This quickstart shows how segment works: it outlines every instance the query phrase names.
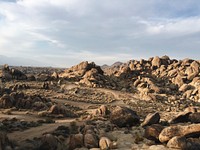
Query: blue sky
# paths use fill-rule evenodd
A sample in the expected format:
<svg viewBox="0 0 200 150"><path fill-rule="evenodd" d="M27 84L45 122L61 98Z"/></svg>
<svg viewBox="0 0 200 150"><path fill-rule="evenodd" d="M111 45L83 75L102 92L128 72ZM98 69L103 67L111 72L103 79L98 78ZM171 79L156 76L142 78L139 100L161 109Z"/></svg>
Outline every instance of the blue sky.
<svg viewBox="0 0 200 150"><path fill-rule="evenodd" d="M168 55L172 58L182 59L188 57L195 59L200 59L200 1L198 0L133 0L42 0L0 0L0 54L9 57L17 57L30 59L28 66L37 60L42 65L65 67L69 67L85 60L93 61L100 65L105 64L111 64L117 61L121 61L125 62L131 59L135 59L148 58L156 55L160 56L164 55Z"/></svg>

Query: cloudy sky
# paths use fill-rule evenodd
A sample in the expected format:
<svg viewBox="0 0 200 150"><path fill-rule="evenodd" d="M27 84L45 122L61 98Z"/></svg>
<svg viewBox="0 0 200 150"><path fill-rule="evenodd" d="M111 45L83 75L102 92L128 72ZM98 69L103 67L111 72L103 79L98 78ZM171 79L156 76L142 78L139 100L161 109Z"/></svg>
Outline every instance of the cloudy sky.
<svg viewBox="0 0 200 150"><path fill-rule="evenodd" d="M164 55L168 55L172 58L183 59L181 58L190 57L194 59L200 59L200 0L16 0L0 0L0 55L12 58L19 58L26 61L27 65L31 65L37 62L43 65L66 67L76 64L83 60L94 61L99 65L106 64L111 64L117 61L121 61L125 62L131 59L149 58L156 55L160 56Z"/></svg>

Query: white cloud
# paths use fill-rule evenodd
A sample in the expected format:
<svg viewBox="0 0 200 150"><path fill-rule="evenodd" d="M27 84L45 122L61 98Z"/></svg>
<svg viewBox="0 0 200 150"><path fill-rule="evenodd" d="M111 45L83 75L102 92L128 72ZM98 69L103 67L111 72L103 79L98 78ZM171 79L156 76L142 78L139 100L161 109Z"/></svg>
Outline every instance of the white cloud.
<svg viewBox="0 0 200 150"><path fill-rule="evenodd" d="M19 55L25 57L39 58L45 62L55 65L55 60L59 61L58 65L62 64L61 60L65 62L64 58L70 59L69 65L76 63L84 59L95 61L100 64L105 63L110 63L116 60L123 61L135 56L144 56L166 54L177 55L181 49L186 56L188 49L193 49L195 52L194 56L196 56L196 51L200 48L198 34L200 30L200 11L197 0L169 1L148 0L150 1L143 0L139 1L133 0L83 0L19 0L16 2L0 2L0 54L4 55L15 56Z"/></svg>
<svg viewBox="0 0 200 150"><path fill-rule="evenodd" d="M38 59L42 59L46 61L44 62L48 62L49 59L53 59L54 61L54 66L58 66L63 67L75 65L83 61L95 62L96 64L101 65L108 64L112 64L115 62L120 60L125 62L125 61L129 60L133 58L134 57L130 54L119 53L114 55L110 54L111 55L107 55L100 53L92 52L88 51L84 50L86 51L81 51L77 52L71 51L66 52L63 56L59 55L55 55L47 54L41 57L38 57Z"/></svg>
<svg viewBox="0 0 200 150"><path fill-rule="evenodd" d="M166 20L163 22L148 22L148 24L147 31L152 34L178 34L179 36L183 34L190 34L195 33L200 31L200 17L193 17L189 18L180 18L168 20Z"/></svg>

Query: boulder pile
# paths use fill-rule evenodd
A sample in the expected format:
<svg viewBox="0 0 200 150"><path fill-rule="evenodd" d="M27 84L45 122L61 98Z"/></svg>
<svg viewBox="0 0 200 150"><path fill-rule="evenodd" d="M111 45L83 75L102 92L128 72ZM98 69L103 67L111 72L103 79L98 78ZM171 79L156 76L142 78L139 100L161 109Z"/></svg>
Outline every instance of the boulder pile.
<svg viewBox="0 0 200 150"><path fill-rule="evenodd" d="M19 70L14 68L10 68L8 65L4 65L2 69L0 71L0 78L3 80L8 81L13 79L20 80L26 80L27 78L27 77L24 73Z"/></svg>
<svg viewBox="0 0 200 150"><path fill-rule="evenodd" d="M51 105L51 100L40 96L41 95L27 95L22 92L14 92L10 94L4 94L0 99L0 108L10 108L14 107L18 109L26 109L41 110L45 110L49 108L52 104Z"/></svg>
<svg viewBox="0 0 200 150"><path fill-rule="evenodd" d="M148 59L148 60L141 59L140 61L132 60L117 67L118 71L114 65L112 69L110 68L108 73L105 71L109 70L104 67L105 74L110 74L109 75L110 80L115 81L117 87L115 88L121 90L126 89L126 91L133 92L137 94L139 99L149 100L153 100L159 98L157 97L167 98L170 103L174 100L183 99L189 99L195 101L199 101L200 97L200 73L199 75L200 67L200 62L195 60L190 59L186 59L182 60L171 59L167 56L160 57L156 56ZM111 73L111 69L113 72Z"/></svg>
<svg viewBox="0 0 200 150"><path fill-rule="evenodd" d="M190 107L191 108L187 108L184 112L179 112L181 113L176 116L171 118L165 126L161 123L160 118L159 121L155 114L159 114L157 112L153 115L148 115L143 123L143 124L147 122L148 119L148 121L157 120L157 121L152 124L148 124L145 128L145 132L144 136L148 139L154 141L158 143L167 143L167 147L169 148L182 149L197 149L200 145L200 139L199 141L200 133L200 117L199 112L194 111L192 111L197 109L193 109ZM186 124L181 124L181 123L185 123ZM148 117L151 116L151 118Z"/></svg>
<svg viewBox="0 0 200 150"><path fill-rule="evenodd" d="M86 61L85 62L81 62L80 64L73 66L70 68L65 70L63 73L59 74L59 77L65 78L69 80L77 82L79 84L91 87L106 87L111 86L111 85L108 78L105 76L103 71L100 66L97 66L94 62L90 63Z"/></svg>
<svg viewBox="0 0 200 150"><path fill-rule="evenodd" d="M94 63L90 63L86 61L72 67L59 74L55 74L54 76L62 78L73 81L81 85L92 87L101 87L135 93L138 98L145 100L165 99L170 103L174 103L175 100L180 100L187 99L195 101L199 101L200 97L200 73L199 75L200 67L200 62L195 60L190 59L186 59L182 60L171 59L167 56L160 57L156 56L148 59L148 60L141 59L140 61L135 60L131 60L126 63L117 63L110 66L105 65L101 68ZM178 101L177 106L182 103Z"/></svg>

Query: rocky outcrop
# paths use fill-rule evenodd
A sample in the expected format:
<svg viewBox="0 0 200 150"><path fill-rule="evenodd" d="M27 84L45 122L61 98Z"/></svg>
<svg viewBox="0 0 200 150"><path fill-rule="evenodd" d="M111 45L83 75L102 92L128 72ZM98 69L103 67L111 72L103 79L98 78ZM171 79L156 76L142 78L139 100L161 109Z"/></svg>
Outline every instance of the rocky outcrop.
<svg viewBox="0 0 200 150"><path fill-rule="evenodd" d="M156 56L151 58L147 60L142 59L138 61L136 60L132 60L128 62L112 68L113 71L112 74L110 69L108 73L106 71L108 70L104 69L105 73L106 74L109 74L109 77L116 81L119 84L116 84L116 89L126 89L126 91L133 92L137 94L139 99L148 100L155 100L159 97L163 97L164 93L168 97L173 97L174 95L178 95L182 94L180 98L185 99L189 99L197 102L200 98L200 87L199 89L200 81L199 67L200 67L199 61L189 59L179 60L171 59L167 56L160 57Z"/></svg>
<svg viewBox="0 0 200 150"><path fill-rule="evenodd" d="M81 62L81 63L77 65L65 70L63 73L59 74L59 77L66 78L66 79L78 82L78 84L85 85L91 87L103 87L110 86L109 79L105 76L103 70L99 67L101 66L97 66L94 62L90 63L86 61L85 62Z"/></svg>
<svg viewBox="0 0 200 150"><path fill-rule="evenodd" d="M0 99L0 108L9 108L16 107L18 109L28 109L39 110L43 110L48 109L51 105L51 100L40 96L41 95L27 95L21 92L14 92L10 94L4 94Z"/></svg>
<svg viewBox="0 0 200 150"><path fill-rule="evenodd" d="M76 79L80 80L86 73L87 72L91 70L92 69L96 69L98 73L103 74L103 73L102 69L98 66L96 66L96 64L94 62L90 63L87 61L83 62L80 63L80 64L70 67L72 68L66 69L62 74L61 72L60 77L72 79L73 79L77 80Z"/></svg>
<svg viewBox="0 0 200 150"><path fill-rule="evenodd" d="M13 79L20 80L26 80L27 78L27 77L24 73L19 70L14 68L10 68L8 65L4 65L1 71L0 72L0 78L2 78L2 80L8 81Z"/></svg>
<svg viewBox="0 0 200 150"><path fill-rule="evenodd" d="M27 77L24 73L17 69L13 68L10 70L10 74L11 73L13 79L22 80L26 80L27 78Z"/></svg>
<svg viewBox="0 0 200 150"><path fill-rule="evenodd" d="M199 62L191 59L179 60L171 59L167 56L160 57L156 56L151 58L147 60L142 59L138 61L136 60L131 60L126 63L117 63L117 65L109 66L103 66L103 70L98 66L95 63L83 62L70 68L59 74L59 77L67 79L67 80L76 81L77 84L92 87L104 87L129 92L134 92L139 99L148 100L156 100L160 97L166 97L170 98L175 95L179 95L178 99L189 99L197 102L200 98L200 81L199 66ZM176 108L180 103L179 101L175 106Z"/></svg>

